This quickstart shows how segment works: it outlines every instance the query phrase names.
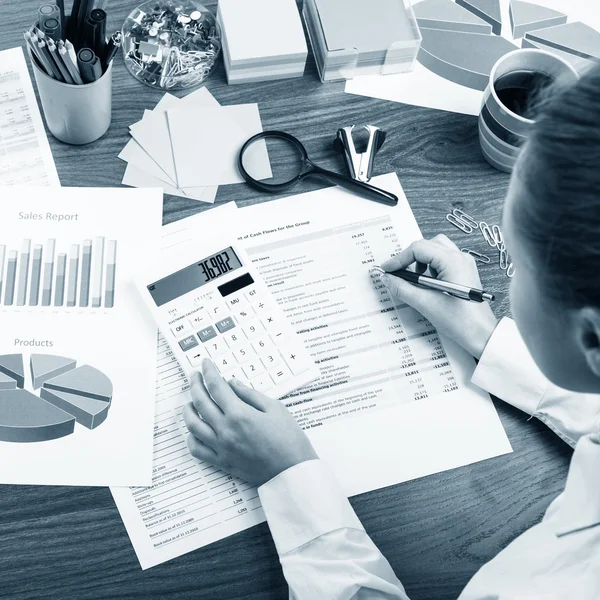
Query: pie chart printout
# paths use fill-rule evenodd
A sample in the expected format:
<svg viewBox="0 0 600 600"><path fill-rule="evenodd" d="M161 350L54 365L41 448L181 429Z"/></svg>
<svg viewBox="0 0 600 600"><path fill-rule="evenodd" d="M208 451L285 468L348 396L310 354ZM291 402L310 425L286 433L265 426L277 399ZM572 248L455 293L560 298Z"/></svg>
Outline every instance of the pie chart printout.
<svg viewBox="0 0 600 600"><path fill-rule="evenodd" d="M502 29L502 14L500 0L423 0L413 6L422 36L422 42L418 57L420 63L435 74L449 81L476 90L485 91L493 65L504 55L519 48L536 48L556 54L580 70L600 60L600 32L579 21L568 22L568 15L538 3L521 0L510 0L508 15L510 40L500 36Z"/></svg>
<svg viewBox="0 0 600 600"><path fill-rule="evenodd" d="M0 442L31 443L54 440L75 433L76 423L91 430L102 424L108 416L114 389L109 378L102 372L88 365L78 366L75 359L47 354L12 354L0 356Z"/></svg>

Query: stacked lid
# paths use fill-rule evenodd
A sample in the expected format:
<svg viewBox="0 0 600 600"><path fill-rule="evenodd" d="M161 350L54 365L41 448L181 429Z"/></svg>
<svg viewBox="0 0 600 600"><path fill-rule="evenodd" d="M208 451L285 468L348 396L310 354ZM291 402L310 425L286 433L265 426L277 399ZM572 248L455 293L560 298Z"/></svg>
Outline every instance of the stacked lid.
<svg viewBox="0 0 600 600"><path fill-rule="evenodd" d="M251 82L298 77L303 75L307 57L307 45L297 5L295 0L220 0L218 10L218 19L222 29L223 53L228 82L233 83Z"/></svg>
<svg viewBox="0 0 600 600"><path fill-rule="evenodd" d="M368 4L361 0L304 0L303 15L310 37L316 61L323 81L346 79L363 74L398 73L412 70L420 45L421 38L410 0L371 0Z"/></svg>

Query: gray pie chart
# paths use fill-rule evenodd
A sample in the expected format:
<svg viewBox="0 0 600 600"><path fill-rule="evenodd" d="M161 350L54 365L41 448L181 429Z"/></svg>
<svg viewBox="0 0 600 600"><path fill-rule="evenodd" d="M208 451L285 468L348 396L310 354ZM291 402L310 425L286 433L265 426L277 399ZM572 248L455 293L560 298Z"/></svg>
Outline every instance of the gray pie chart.
<svg viewBox="0 0 600 600"><path fill-rule="evenodd" d="M57 439L74 433L76 423L91 430L102 424L107 417L111 404L113 389L110 379L102 372L88 365L77 366L76 359L47 354L31 354L28 358L21 354L0 355L0 441L18 443L33 443ZM32 391L25 389L27 381L31 381ZM30 372L26 374L26 364Z"/></svg>

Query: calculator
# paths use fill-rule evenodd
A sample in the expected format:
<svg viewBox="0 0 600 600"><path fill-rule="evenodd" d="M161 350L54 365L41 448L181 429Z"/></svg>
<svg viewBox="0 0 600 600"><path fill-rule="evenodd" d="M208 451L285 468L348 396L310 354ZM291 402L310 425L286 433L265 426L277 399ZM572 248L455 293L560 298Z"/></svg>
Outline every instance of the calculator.
<svg viewBox="0 0 600 600"><path fill-rule="evenodd" d="M172 255L164 255L162 264L145 273L142 280L138 280L138 287L177 359L188 376L199 369L204 358L210 358L225 379L235 378L257 390L278 399L318 377L319 371L311 357L263 281L252 266L243 249L233 244L217 249L201 244L189 244Z"/></svg>

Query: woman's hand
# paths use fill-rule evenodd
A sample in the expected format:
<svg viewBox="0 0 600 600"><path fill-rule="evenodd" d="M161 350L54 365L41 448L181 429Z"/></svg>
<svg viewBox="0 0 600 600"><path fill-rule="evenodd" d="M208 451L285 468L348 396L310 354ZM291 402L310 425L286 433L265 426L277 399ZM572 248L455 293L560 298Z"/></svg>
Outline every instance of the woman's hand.
<svg viewBox="0 0 600 600"><path fill-rule="evenodd" d="M452 297L440 292L421 288L392 275L383 275L382 280L394 298L410 305L426 317L436 328L439 332L454 340L476 358L479 359L497 324L497 320L487 302L479 303L470 302ZM431 240L420 240L412 244L398 255L382 264L381 268L388 272L406 268L415 263L423 269L423 265L428 266L433 276L439 279L480 289L482 288L476 264L473 258L466 253L462 253L452 241L444 235L439 235Z"/></svg>
<svg viewBox="0 0 600 600"><path fill-rule="evenodd" d="M183 417L190 432L188 447L195 458L212 464L255 485L261 485L292 466L318 457L306 435L283 404L264 395L233 379L229 383L225 382L211 361L204 360L201 373L194 374L191 393L193 402L184 407Z"/></svg>

